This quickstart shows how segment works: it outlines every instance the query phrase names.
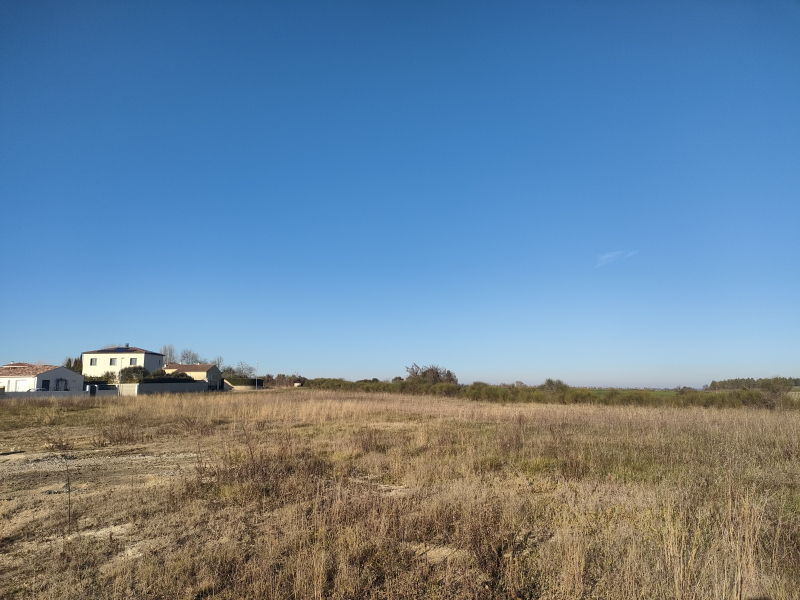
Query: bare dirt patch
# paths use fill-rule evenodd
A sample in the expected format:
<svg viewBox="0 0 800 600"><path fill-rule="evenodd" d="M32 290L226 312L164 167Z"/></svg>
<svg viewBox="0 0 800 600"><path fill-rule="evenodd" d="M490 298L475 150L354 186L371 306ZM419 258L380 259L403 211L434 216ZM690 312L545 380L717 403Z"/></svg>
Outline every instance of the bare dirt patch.
<svg viewBox="0 0 800 600"><path fill-rule="evenodd" d="M0 499L2 510L0 572L12 589L28 589L26 581L36 573L31 563L41 559L41 547L56 544L70 544L82 537L106 541L123 548L112 557L114 561L141 557L145 540L141 538L140 528L132 523L118 523L129 513L129 503L150 489L158 490L190 472L197 460L197 452L187 451L181 442L167 441L128 447L73 450L65 452L17 451L0 457Z"/></svg>

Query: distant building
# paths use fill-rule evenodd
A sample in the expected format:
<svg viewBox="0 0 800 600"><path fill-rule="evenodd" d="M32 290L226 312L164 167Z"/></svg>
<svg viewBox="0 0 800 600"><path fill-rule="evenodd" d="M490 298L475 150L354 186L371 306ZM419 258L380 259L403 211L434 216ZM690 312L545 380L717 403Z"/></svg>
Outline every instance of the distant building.
<svg viewBox="0 0 800 600"><path fill-rule="evenodd" d="M222 374L220 370L216 365L210 364L193 364L187 365L171 363L164 367L164 371L168 374L179 372L186 374L196 381L206 381L209 385L209 389L221 389L222 381Z"/></svg>
<svg viewBox="0 0 800 600"><path fill-rule="evenodd" d="M0 386L4 386L6 392L25 392L38 390L49 391L70 391L75 392L83 390L84 376L64 367L49 365L35 365L27 363L11 363L0 367Z"/></svg>
<svg viewBox="0 0 800 600"><path fill-rule="evenodd" d="M122 369L133 366L140 366L151 372L164 367L163 360L165 355L149 351L126 344L124 347L108 348L82 353L83 375L89 377L98 377L109 371L119 374Z"/></svg>

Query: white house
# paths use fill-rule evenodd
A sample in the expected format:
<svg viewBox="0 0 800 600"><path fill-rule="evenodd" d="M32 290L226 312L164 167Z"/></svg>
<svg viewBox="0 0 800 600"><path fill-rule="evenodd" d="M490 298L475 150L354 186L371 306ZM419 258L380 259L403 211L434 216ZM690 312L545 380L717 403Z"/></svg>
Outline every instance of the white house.
<svg viewBox="0 0 800 600"><path fill-rule="evenodd" d="M64 367L49 365L35 365L27 363L11 363L0 367L0 386L4 386L6 392L25 392L37 390L50 391L68 391L79 392L83 390L84 376Z"/></svg>
<svg viewBox="0 0 800 600"><path fill-rule="evenodd" d="M118 376L121 369L133 366L140 366L151 372L164 367L164 354L149 351L126 344L124 347L108 348L82 353L83 376L101 376L110 370Z"/></svg>

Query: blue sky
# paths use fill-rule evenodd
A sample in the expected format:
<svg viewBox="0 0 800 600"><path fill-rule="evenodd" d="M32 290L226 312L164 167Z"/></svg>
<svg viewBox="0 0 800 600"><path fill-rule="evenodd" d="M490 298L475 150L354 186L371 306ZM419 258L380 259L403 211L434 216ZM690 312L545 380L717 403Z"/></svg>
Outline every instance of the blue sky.
<svg viewBox="0 0 800 600"><path fill-rule="evenodd" d="M800 4L796 2L290 2L0 2L0 9L0 361L54 362L115 342L157 350L166 343L231 362L259 363L260 372L355 378L404 376L406 365L435 363L451 369L464 381L539 383L549 376L576 385L674 387L731 377L800 376Z"/></svg>

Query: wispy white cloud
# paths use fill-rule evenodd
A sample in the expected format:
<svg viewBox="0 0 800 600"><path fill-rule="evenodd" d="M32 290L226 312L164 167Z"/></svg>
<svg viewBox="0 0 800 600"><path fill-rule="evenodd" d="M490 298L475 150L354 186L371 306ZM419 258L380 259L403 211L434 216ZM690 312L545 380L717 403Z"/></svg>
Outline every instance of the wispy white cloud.
<svg viewBox="0 0 800 600"><path fill-rule="evenodd" d="M599 267L605 265L618 259L625 255L625 252L621 251L615 251L599 255L598 257L596 266Z"/></svg>
<svg viewBox="0 0 800 600"><path fill-rule="evenodd" d="M631 251L618 251L610 252L602 254L597 257L597 262L596 267L600 267L617 260L622 258L626 259L634 256L640 251L636 250Z"/></svg>

